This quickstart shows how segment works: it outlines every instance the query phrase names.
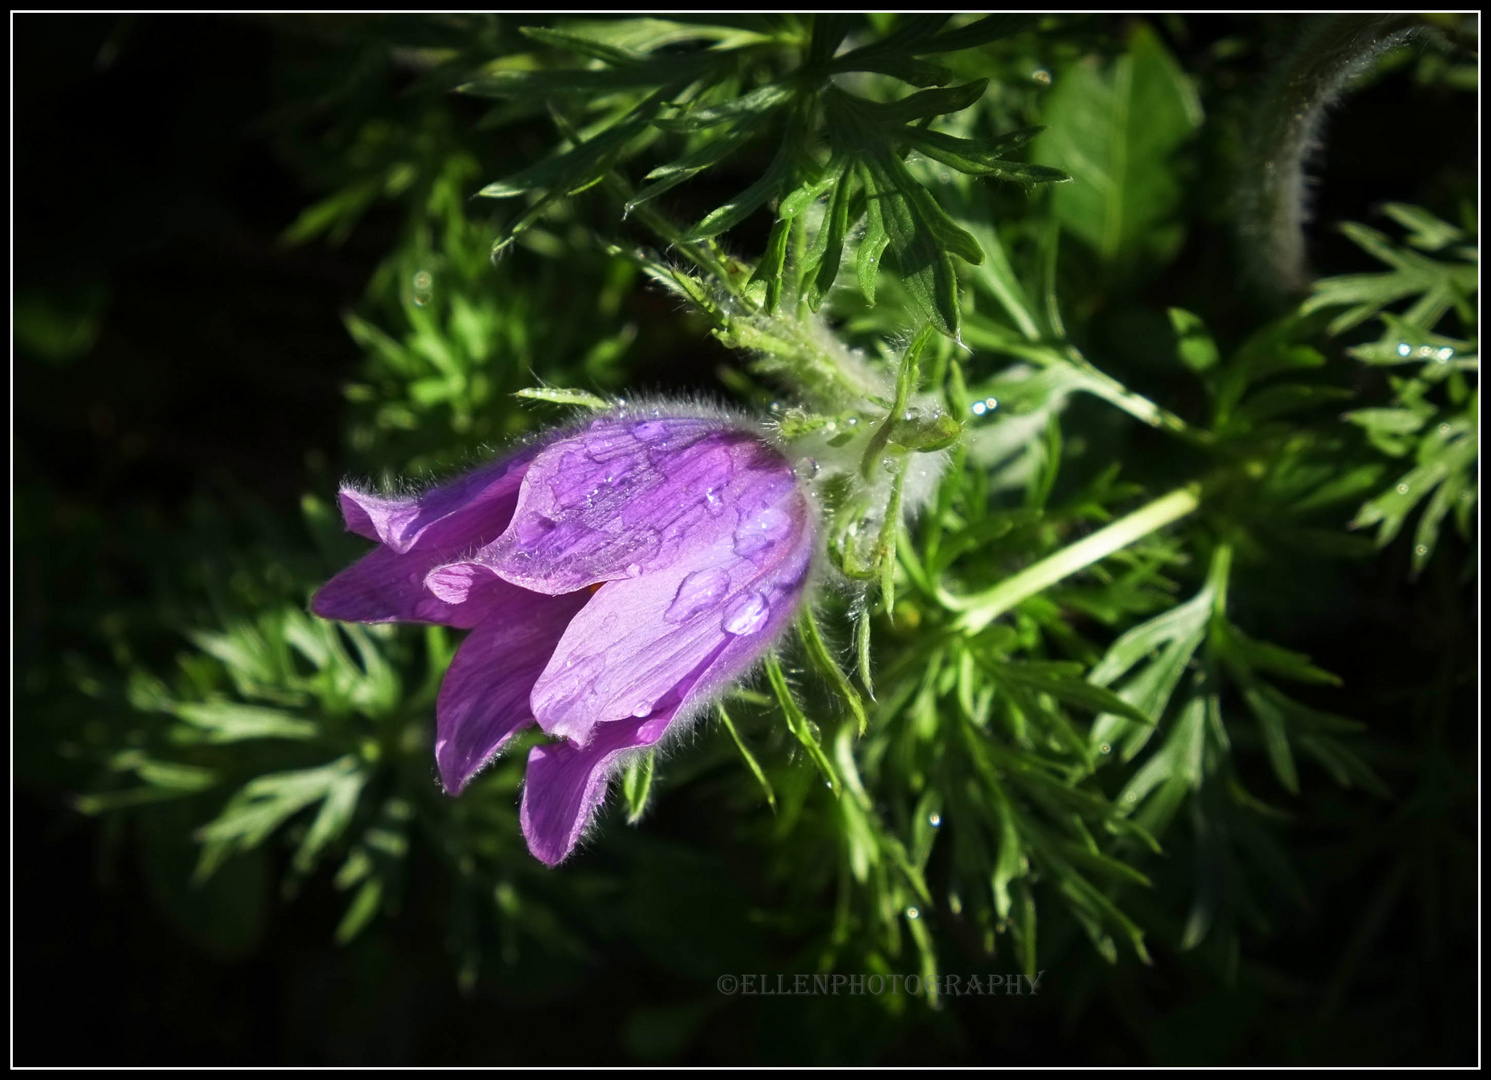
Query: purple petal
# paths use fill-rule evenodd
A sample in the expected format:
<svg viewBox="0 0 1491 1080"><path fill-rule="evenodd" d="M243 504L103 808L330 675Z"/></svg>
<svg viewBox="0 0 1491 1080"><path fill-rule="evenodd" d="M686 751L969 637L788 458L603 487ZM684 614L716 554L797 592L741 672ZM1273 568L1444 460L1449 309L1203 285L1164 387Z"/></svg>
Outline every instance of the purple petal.
<svg viewBox="0 0 1491 1080"><path fill-rule="evenodd" d="M536 451L531 448L491 463L411 498L388 497L362 492L346 485L339 491L339 502L348 530L377 541L399 553L432 546L448 549L452 553L481 546L498 536L509 525L519 486Z"/></svg>
<svg viewBox="0 0 1491 1080"><path fill-rule="evenodd" d="M330 580L315 596L310 609L318 616L350 622L428 622L467 628L475 626L479 616L459 609L460 600L438 590L433 596L424 585L430 570L448 563L501 534L511 520L521 481L535 452L531 449L484 467L410 500L391 499L343 489L339 496L348 529L384 544Z"/></svg>
<svg viewBox="0 0 1491 1080"><path fill-rule="evenodd" d="M605 798L609 782L630 751L657 744L664 736L682 729L708 698L755 663L787 623L796 608L812 552L811 534L805 528L768 575L775 590L773 604L756 634L718 635L712 653L673 688L659 710L651 715L598 724L587 746L568 741L535 747L529 755L520 818L531 854L552 867L570 855ZM598 602L605 593L633 583L604 586L596 596Z"/></svg>
<svg viewBox="0 0 1491 1080"><path fill-rule="evenodd" d="M794 487L782 498L739 514L732 510L733 529L707 546L696 548L663 571L603 585L570 624L532 693L533 712L544 731L587 745L601 727L613 722L659 714L692 689L701 672L714 671L718 683L739 674L763 653L800 600L813 546L808 506ZM727 659L724 670L715 661Z"/></svg>
<svg viewBox="0 0 1491 1080"><path fill-rule="evenodd" d="M477 556L507 580L536 591L558 595L599 583L649 575L666 569L689 553L733 535L745 516L796 491L787 460L755 436L714 418L669 417L645 420L608 418L596 421L575 436L555 442L538 454L527 471L510 528Z"/></svg>
<svg viewBox="0 0 1491 1080"><path fill-rule="evenodd" d="M476 610L447 602L426 589L424 579L433 566L449 556L439 551L399 554L387 547L380 546L334 577L316 593L311 604L311 611L319 617L347 622L418 622L442 624L463 628L475 626L480 617Z"/></svg>
<svg viewBox="0 0 1491 1080"><path fill-rule="evenodd" d="M588 747L580 750L567 742L534 747L529 756L520 815L522 828L532 855L552 867L568 858L605 796L609 780L626 752L656 743L672 719L672 715L612 724Z"/></svg>
<svg viewBox="0 0 1491 1080"><path fill-rule="evenodd" d="M459 794L475 773L487 764L514 734L534 721L528 701L532 686L549 659L567 624L591 597L586 593L554 597L531 593L486 574L464 606L476 610L480 622L457 651L442 684L437 704L436 757L444 789L451 795Z"/></svg>

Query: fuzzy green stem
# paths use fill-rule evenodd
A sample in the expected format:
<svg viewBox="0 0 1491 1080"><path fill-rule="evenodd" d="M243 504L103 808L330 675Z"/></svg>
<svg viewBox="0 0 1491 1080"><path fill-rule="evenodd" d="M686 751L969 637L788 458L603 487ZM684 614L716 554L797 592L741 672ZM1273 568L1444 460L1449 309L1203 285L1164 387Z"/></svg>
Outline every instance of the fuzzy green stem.
<svg viewBox="0 0 1491 1080"><path fill-rule="evenodd" d="M968 634L977 633L1024 600L1154 532L1195 511L1199 505L1199 492L1195 486L1186 486L1170 493L1078 542L1034 564L982 593L966 597L957 597L939 589L939 597L945 606L961 613L956 623L957 629Z"/></svg>

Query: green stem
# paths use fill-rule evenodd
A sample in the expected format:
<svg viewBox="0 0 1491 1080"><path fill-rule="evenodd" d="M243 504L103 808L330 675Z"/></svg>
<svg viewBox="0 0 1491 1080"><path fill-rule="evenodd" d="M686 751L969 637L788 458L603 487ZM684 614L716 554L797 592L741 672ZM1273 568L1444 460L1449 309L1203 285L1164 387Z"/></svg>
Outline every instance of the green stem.
<svg viewBox="0 0 1491 1080"><path fill-rule="evenodd" d="M644 204L633 209L632 214L663 243L688 259L730 296L731 310L705 308L705 313L715 320L727 344L770 356L773 362L764 369L789 379L806 397L830 409L861 407L866 398L883 395L885 388L867 369L859 369L848 357L831 353L807 324L788 316L769 314L745 295L742 284L749 279L749 271L733 275L712 242L683 240L683 230L651 205ZM606 176L606 187L625 204L634 192L625 178L613 171Z"/></svg>
<svg viewBox="0 0 1491 1080"><path fill-rule="evenodd" d="M1196 486L1186 486L1170 493L1078 542L1040 561L984 592L966 597L958 597L939 589L939 597L947 608L961 613L956 623L958 629L969 634L977 633L1024 600L1154 532L1195 511L1199 505L1199 494Z"/></svg>

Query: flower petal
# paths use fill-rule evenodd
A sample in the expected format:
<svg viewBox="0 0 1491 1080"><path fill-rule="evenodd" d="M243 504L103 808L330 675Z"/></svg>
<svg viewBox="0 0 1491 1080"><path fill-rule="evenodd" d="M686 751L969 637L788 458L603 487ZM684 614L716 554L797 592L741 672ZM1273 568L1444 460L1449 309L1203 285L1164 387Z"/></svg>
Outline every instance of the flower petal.
<svg viewBox="0 0 1491 1080"><path fill-rule="evenodd" d="M487 573L462 606L472 608L480 622L457 651L443 681L437 703L436 757L444 790L457 796L476 772L486 765L515 733L534 721L528 699L534 682L547 663L567 624L591 597L586 593L552 597L525 591Z"/></svg>
<svg viewBox="0 0 1491 1080"><path fill-rule="evenodd" d="M418 622L442 624L465 628L476 626L477 612L448 602L426 590L425 579L433 564L443 561L440 551L400 554L387 547L380 546L351 566L337 574L316 593L311 603L311 611L319 617L347 622Z"/></svg>
<svg viewBox="0 0 1491 1080"><path fill-rule="evenodd" d="M401 498L365 493L344 485L339 492L339 502L348 530L377 541L400 553L430 546L456 550L475 548L492 540L508 526L519 487L536 450L529 448L481 467L427 491L417 497Z"/></svg>
<svg viewBox="0 0 1491 1080"><path fill-rule="evenodd" d="M763 653L799 602L812 553L810 509L794 486L781 498L734 516L735 528L706 546L693 549L664 571L606 584L571 622L532 693L533 712L544 731L585 745L608 723L658 714L692 690L698 672L709 667L723 682L741 673ZM729 660L725 671L713 662L721 657Z"/></svg>
<svg viewBox="0 0 1491 1080"><path fill-rule="evenodd" d="M531 853L550 867L562 862L573 850L605 796L609 780L625 753L657 742L672 719L671 715L613 724L587 748L580 749L567 742L534 747L529 756L520 814L522 828Z"/></svg>
<svg viewBox="0 0 1491 1080"><path fill-rule="evenodd" d="M666 417L651 419L602 418L575 436L551 444L538 454L526 473L510 528L477 556L507 580L536 591L554 594L574 591L597 583L647 575L666 569L688 552L729 536L739 523L739 513L780 499L794 484L787 460L756 436L715 418Z"/></svg>
<svg viewBox="0 0 1491 1080"><path fill-rule="evenodd" d="M679 733L709 697L742 673L761 656L791 616L802 593L802 583L812 552L811 538L804 529L805 539L799 539L775 568L783 584L796 576L795 583L783 586L782 601L772 608L756 634L724 635L711 654L672 689L668 702L652 715L599 724L587 746L566 741L535 747L529 755L520 818L531 854L553 867L570 855L605 798L609 781L631 751L656 744L667 735ZM596 599L614 587L607 585L597 595Z"/></svg>

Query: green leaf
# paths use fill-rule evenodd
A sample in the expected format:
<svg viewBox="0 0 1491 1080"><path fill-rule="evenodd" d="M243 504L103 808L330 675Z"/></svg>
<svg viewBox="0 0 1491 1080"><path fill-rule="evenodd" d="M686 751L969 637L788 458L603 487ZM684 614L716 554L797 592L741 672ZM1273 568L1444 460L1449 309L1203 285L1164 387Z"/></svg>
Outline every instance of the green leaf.
<svg viewBox="0 0 1491 1080"><path fill-rule="evenodd" d="M322 846L343 828L350 813L349 803L354 803L365 778L357 758L349 755L320 767L261 775L250 781L232 797L217 818L200 829L198 835L204 846L196 877L206 879L232 852L256 847L298 811L323 800L333 800L333 809L323 811L302 849L305 858L313 858Z"/></svg>
<svg viewBox="0 0 1491 1080"><path fill-rule="evenodd" d="M261 738L306 739L315 737L319 727L313 722L293 717L279 710L223 702L223 703L177 704L172 711L181 719L206 733L207 742L228 743Z"/></svg>
<svg viewBox="0 0 1491 1080"><path fill-rule="evenodd" d="M836 797L840 794L842 786L839 776L823 750L812 726L798 705L787 684L785 675L775 657L767 656L766 667L769 681L786 718L789 728L812 760Z"/></svg>
<svg viewBox="0 0 1491 1080"><path fill-rule="evenodd" d="M626 765L623 771L622 788L627 808L627 824L635 824L641 820L646 811L655 769L656 753L652 749L640 755L634 756Z"/></svg>
<svg viewBox="0 0 1491 1080"><path fill-rule="evenodd" d="M1100 714L1113 713L1143 724L1152 725L1155 721L1153 717L1126 701L1117 694L1084 678L1081 664L1045 661L1005 662L983 659L982 664L999 680L1049 694L1061 701Z"/></svg>
<svg viewBox="0 0 1491 1080"><path fill-rule="evenodd" d="M903 126L897 133L902 142L915 148L926 156L967 174L1027 184L1064 182L1072 179L1065 172L1042 165L1031 165L1004 159L992 144L980 140L960 138L929 130Z"/></svg>
<svg viewBox="0 0 1491 1080"><path fill-rule="evenodd" d="M1215 367L1219 360L1219 351L1204 322L1199 316L1180 308L1169 308L1168 313L1177 341L1177 352L1183 364L1192 371L1200 373Z"/></svg>
<svg viewBox="0 0 1491 1080"><path fill-rule="evenodd" d="M530 387L516 391L513 396L525 399L548 402L554 404L577 406L594 410L603 410L611 408L611 403L584 390L546 387Z"/></svg>
<svg viewBox="0 0 1491 1080"><path fill-rule="evenodd" d="M680 239L686 242L705 240L721 234L738 224L760 207L778 191L786 177L788 158L788 145L785 141L770 165L760 178L728 202L708 214L693 226L685 230Z"/></svg>
<svg viewBox="0 0 1491 1080"><path fill-rule="evenodd" d="M356 938L377 913L382 898L383 884L381 878L372 878L364 883L353 898L335 932L335 939L339 944L346 945Z"/></svg>
<svg viewBox="0 0 1491 1080"><path fill-rule="evenodd" d="M723 706L717 705L716 710L722 724L729 734L742 758L762 789L768 804L774 814L776 810L776 800L773 788L762 768L745 744Z"/></svg>
<svg viewBox="0 0 1491 1080"><path fill-rule="evenodd" d="M791 86L783 83L771 83L721 104L693 110L674 117L660 117L653 121L657 127L672 131L693 132L707 129L736 121L745 121L750 125L758 124L763 117L793 100L798 91Z"/></svg>
<svg viewBox="0 0 1491 1080"><path fill-rule="evenodd" d="M1127 51L1105 70L1082 62L1059 71L1045 102L1042 118L1049 128L1035 143L1034 158L1070 174L1074 181L1053 191L1053 210L1063 227L1111 263L1142 255L1163 261L1178 249L1182 230L1177 218L1184 186L1174 157L1201 123L1201 108L1194 87L1151 29L1141 25L1132 34Z"/></svg>

